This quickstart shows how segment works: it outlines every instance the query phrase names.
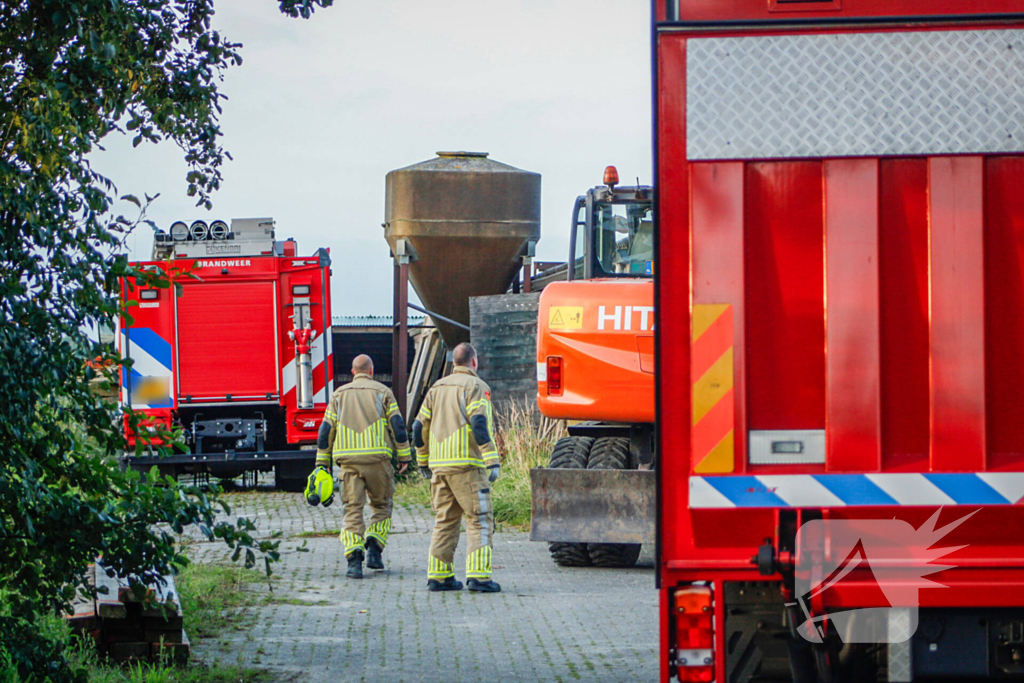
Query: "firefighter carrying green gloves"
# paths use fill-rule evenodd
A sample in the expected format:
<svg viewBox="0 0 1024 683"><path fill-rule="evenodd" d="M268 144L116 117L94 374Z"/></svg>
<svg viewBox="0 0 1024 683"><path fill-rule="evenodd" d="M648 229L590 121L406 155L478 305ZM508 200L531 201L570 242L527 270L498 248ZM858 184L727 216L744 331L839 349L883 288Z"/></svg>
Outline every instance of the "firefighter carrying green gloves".
<svg viewBox="0 0 1024 683"><path fill-rule="evenodd" d="M419 470L431 479L431 504L436 516L428 559L428 591L462 590L463 584L454 578L453 561L463 518L469 543L466 564L468 590L480 592L500 592L500 586L492 580L492 540L494 525L490 486L500 475L499 454L495 445L493 412L488 385L477 376L478 358L475 350L469 343L460 343L453 351L454 372L432 385L412 426Z"/></svg>
<svg viewBox="0 0 1024 683"><path fill-rule="evenodd" d="M346 577L358 579L363 577L362 564L365 555L367 568L383 569L382 552L386 545L391 523L394 489L394 470L391 464L392 455L397 454L400 473L405 471L413 458L405 424L391 390L373 379L373 361L368 355L358 355L352 363L353 381L336 390L331 398L318 434L316 466L330 468L331 459L340 468L341 491L345 512L343 528L340 537L348 564ZM371 512L370 526L366 526L363 512L368 495Z"/></svg>

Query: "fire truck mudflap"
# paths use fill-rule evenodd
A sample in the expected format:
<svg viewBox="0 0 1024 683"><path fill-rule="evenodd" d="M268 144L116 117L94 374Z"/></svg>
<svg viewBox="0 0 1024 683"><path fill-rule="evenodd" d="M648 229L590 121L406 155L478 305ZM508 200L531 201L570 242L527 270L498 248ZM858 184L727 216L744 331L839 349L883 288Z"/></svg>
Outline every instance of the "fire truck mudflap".
<svg viewBox="0 0 1024 683"><path fill-rule="evenodd" d="M1017 2L736 0L728 3L655 3L657 237L658 545L662 680L689 681L1019 679L1024 673L1024 422L1020 417L1024 374L1024 261L1020 229L1024 222L1024 17Z"/></svg>

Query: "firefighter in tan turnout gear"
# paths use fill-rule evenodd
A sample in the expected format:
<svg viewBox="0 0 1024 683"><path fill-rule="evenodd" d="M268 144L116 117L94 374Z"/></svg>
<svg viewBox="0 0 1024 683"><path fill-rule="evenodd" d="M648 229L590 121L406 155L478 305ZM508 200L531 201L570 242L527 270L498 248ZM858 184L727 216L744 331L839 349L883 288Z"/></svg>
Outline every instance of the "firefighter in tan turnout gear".
<svg viewBox="0 0 1024 683"><path fill-rule="evenodd" d="M381 553L385 547L390 529L394 490L394 472L391 463L392 454L396 453L400 466L399 473L404 472L413 458L406 427L391 390L372 379L373 363L368 355L359 355L352 362L353 381L333 392L318 435L317 466L329 467L332 459L339 468L345 514L343 529L340 537L348 562L347 577L361 579L364 551L368 568L383 569ZM367 494L372 512L369 527L365 524L364 511Z"/></svg>
<svg viewBox="0 0 1024 683"><path fill-rule="evenodd" d="M466 576L469 591L500 592L500 585L491 580L492 538L494 526L490 486L500 475L499 456L494 439L493 413L489 386L475 374L478 364L476 351L470 344L461 343L453 351L454 373L438 381L431 387L413 424L413 432L420 471L431 479L431 501L436 517L428 559L428 591L461 590L462 583L454 579L453 560L460 533L460 524L464 519L468 542Z"/></svg>

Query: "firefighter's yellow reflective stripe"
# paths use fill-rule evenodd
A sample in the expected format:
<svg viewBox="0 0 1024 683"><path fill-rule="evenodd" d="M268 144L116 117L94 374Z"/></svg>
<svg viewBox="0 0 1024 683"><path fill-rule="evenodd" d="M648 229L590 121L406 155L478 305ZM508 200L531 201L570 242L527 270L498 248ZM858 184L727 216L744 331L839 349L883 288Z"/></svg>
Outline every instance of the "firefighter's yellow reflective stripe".
<svg viewBox="0 0 1024 683"><path fill-rule="evenodd" d="M485 580L490 579L492 572L492 547L486 546L478 549L468 555L466 562L466 577Z"/></svg>
<svg viewBox="0 0 1024 683"><path fill-rule="evenodd" d="M337 413L329 408L325 413L324 419L329 421L333 423L337 421Z"/></svg>
<svg viewBox="0 0 1024 683"><path fill-rule="evenodd" d="M500 464L499 461L499 455L497 451L492 448L485 451L481 454L485 464L485 466L489 467Z"/></svg>
<svg viewBox="0 0 1024 683"><path fill-rule="evenodd" d="M428 579L443 580L450 577L454 577L453 564L444 562L430 554L428 562Z"/></svg>
<svg viewBox="0 0 1024 683"><path fill-rule="evenodd" d="M464 458L464 459L440 461L440 462L432 460L428 461L428 467L433 468L455 466L471 466L484 469L485 465L481 459L475 458Z"/></svg>
<svg viewBox="0 0 1024 683"><path fill-rule="evenodd" d="M480 467L484 467L482 458L473 454L470 448L470 440L472 436L470 425L465 425L442 441L438 441L433 432L430 433L429 456L429 467L455 465L474 465Z"/></svg>
<svg viewBox="0 0 1024 683"><path fill-rule="evenodd" d="M412 447L407 447L405 448L399 448L397 452L397 456L399 461L403 462L408 461L412 459Z"/></svg>
<svg viewBox="0 0 1024 683"><path fill-rule="evenodd" d="M344 552L346 557L356 550L364 550L364 541L362 537L356 534L346 530L342 530L340 536L340 540L344 547Z"/></svg>
<svg viewBox="0 0 1024 683"><path fill-rule="evenodd" d="M382 455L390 458L391 452L389 448L372 448L370 449L353 449L342 451L337 451L333 454L336 459L345 459L343 458L359 455Z"/></svg>
<svg viewBox="0 0 1024 683"><path fill-rule="evenodd" d="M347 455L382 454L390 457L391 450L387 437L387 422L385 418L381 418L361 432L357 432L343 425L337 427L333 453L335 457L343 457Z"/></svg>
<svg viewBox="0 0 1024 683"><path fill-rule="evenodd" d="M417 449L416 455L417 465L421 467L427 467L429 460L429 452L425 449Z"/></svg>
<svg viewBox="0 0 1024 683"><path fill-rule="evenodd" d="M492 443L494 443L495 437L494 427L493 408L492 404L489 400L486 401L487 417L488 432Z"/></svg>
<svg viewBox="0 0 1024 683"><path fill-rule="evenodd" d="M331 460L331 453L325 452L318 452L316 456L316 465L319 466L329 467Z"/></svg>
<svg viewBox="0 0 1024 683"><path fill-rule="evenodd" d="M367 531L366 537L376 539L383 548L386 544L389 532L391 528L391 519L389 518L371 525Z"/></svg>
<svg viewBox="0 0 1024 683"><path fill-rule="evenodd" d="M476 413L482 407L487 421L488 432L493 443L494 437L493 405L489 399L483 398L471 403L467 407L467 414L471 415Z"/></svg>
<svg viewBox="0 0 1024 683"><path fill-rule="evenodd" d="M386 413L386 417L390 418L393 415L399 413L399 409L396 403L391 403Z"/></svg>
<svg viewBox="0 0 1024 683"><path fill-rule="evenodd" d="M431 411L427 407L423 406L417 415L417 419L423 420L431 418Z"/></svg>

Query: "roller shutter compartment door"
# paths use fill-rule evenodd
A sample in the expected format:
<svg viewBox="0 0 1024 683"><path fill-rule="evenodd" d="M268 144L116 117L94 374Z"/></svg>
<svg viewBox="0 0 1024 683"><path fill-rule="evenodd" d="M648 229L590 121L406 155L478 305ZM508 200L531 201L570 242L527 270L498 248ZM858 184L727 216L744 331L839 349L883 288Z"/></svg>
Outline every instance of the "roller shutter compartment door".
<svg viewBox="0 0 1024 683"><path fill-rule="evenodd" d="M209 283L184 285L177 301L178 332L179 398L193 402L238 400L276 400L279 390L278 378L276 302L274 282L258 283Z"/></svg>

